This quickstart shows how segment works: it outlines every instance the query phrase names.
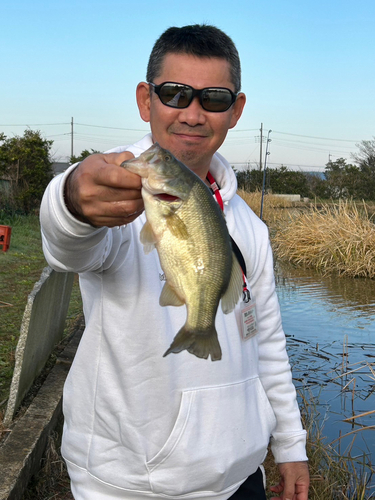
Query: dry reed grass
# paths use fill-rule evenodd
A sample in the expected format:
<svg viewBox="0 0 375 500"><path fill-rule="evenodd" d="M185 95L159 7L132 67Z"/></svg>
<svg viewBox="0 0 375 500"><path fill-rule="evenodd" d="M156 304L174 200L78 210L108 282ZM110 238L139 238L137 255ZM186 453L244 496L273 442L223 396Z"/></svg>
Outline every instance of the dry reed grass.
<svg viewBox="0 0 375 500"><path fill-rule="evenodd" d="M327 274L336 273L350 277L364 277L375 278L375 226L368 214L365 203L359 206L352 201L345 201L334 205L324 205L319 208L315 206L309 210L291 213L288 221L279 221L278 228L273 238L273 247L278 258L286 260L296 265L315 269Z"/></svg>
<svg viewBox="0 0 375 500"><path fill-rule="evenodd" d="M312 206L297 204L275 196L268 194L264 196L263 217L270 229L272 243L275 254L278 259L288 261L295 265L307 268L313 268L325 274L336 273L350 277L364 277L375 278L375 227L374 222L375 212L370 217L367 205L364 202L360 204L347 200L332 204L326 204ZM250 193L239 189L238 193L256 214L260 215L261 197L261 192Z"/></svg>
<svg viewBox="0 0 375 500"><path fill-rule="evenodd" d="M273 226L280 220L286 219L289 213L285 210L295 206L295 203L289 201L283 198L271 194L267 194L264 196L263 209L263 218L269 226ZM260 216L261 206L261 198L262 196L260 191L250 192L243 190L238 190L239 195L250 207L254 211L256 215Z"/></svg>

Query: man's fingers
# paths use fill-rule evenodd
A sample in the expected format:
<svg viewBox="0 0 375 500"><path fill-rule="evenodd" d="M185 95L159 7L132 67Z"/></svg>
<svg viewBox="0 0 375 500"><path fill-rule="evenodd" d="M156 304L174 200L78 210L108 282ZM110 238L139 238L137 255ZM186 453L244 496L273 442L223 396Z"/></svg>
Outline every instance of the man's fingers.
<svg viewBox="0 0 375 500"><path fill-rule="evenodd" d="M142 209L140 212L136 212L132 214L116 217L107 217L103 215L97 217L90 220L91 225L95 227L101 227L105 226L110 228L119 226L123 226L132 222L144 211Z"/></svg>
<svg viewBox="0 0 375 500"><path fill-rule="evenodd" d="M144 208L143 200L141 197L134 199L122 199L116 200L113 195L109 200L106 195L101 197L94 203L87 200L83 205L85 217L89 220L91 224L98 227L103 226L114 227L132 222L143 212Z"/></svg>
<svg viewBox="0 0 375 500"><path fill-rule="evenodd" d="M102 156L104 156L106 161L109 163L119 166L125 161L132 159L134 156L131 152L127 151L123 151L125 152L117 153L109 153Z"/></svg>
<svg viewBox="0 0 375 500"><path fill-rule="evenodd" d="M98 185L120 189L122 188L140 190L141 188L141 179L138 175L120 167L121 163L126 160L130 159L134 157L131 153L125 152L126 153L102 155L102 158L92 158L92 162L80 165L80 169L89 175L94 175L94 182Z"/></svg>
<svg viewBox="0 0 375 500"><path fill-rule="evenodd" d="M270 485L270 490L275 493L280 493L282 492L284 488L282 484L280 482L279 484L271 486Z"/></svg>
<svg viewBox="0 0 375 500"><path fill-rule="evenodd" d="M279 470L281 475L281 479L278 485L270 487L272 492L278 494L282 494L281 498L284 500L308 500L309 480L309 471L307 462L301 461L302 462L279 463ZM271 497L271 500L276 500L281 497Z"/></svg>

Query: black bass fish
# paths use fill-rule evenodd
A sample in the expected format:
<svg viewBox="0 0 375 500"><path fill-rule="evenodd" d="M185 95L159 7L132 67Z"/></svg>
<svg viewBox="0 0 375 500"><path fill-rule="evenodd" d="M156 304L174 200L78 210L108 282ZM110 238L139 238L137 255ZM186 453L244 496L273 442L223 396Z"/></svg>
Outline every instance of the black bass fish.
<svg viewBox="0 0 375 500"><path fill-rule="evenodd" d="M141 230L140 239L147 254L156 247L166 279L159 301L161 306L180 306L186 303L187 317L185 325L179 331L164 356L186 350L200 358L207 359L210 355L212 361L221 359L222 353L215 327L215 319L220 299L223 312L228 313L233 310L242 292L242 272L239 264L232 251L230 238L224 217L208 186L192 171L169 152L156 143L137 158L123 162L122 166L132 172L142 176L142 193L147 221Z"/></svg>

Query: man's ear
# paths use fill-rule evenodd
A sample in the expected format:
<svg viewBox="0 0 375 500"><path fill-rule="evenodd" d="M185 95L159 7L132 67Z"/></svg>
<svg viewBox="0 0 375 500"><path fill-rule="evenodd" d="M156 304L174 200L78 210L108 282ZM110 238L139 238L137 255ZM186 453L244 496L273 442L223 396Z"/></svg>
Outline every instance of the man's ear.
<svg viewBox="0 0 375 500"><path fill-rule="evenodd" d="M244 93L239 93L237 97L236 101L233 106L232 113L231 122L229 128L231 128L235 127L238 121L242 114L246 101L246 97Z"/></svg>
<svg viewBox="0 0 375 500"><path fill-rule="evenodd" d="M139 111L141 118L146 122L150 122L150 105L151 101L150 90L150 86L146 82L142 82L137 85L136 94L136 98Z"/></svg>

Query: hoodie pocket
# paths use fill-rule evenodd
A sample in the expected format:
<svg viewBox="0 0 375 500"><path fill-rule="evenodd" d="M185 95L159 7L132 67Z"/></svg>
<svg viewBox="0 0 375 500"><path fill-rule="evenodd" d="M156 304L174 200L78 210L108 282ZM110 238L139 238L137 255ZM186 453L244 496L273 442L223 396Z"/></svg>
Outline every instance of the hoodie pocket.
<svg viewBox="0 0 375 500"><path fill-rule="evenodd" d="M161 450L147 464L151 488L154 493L162 493L172 496L176 496L200 491L221 492L242 481L257 469L264 459L271 434L276 424L275 416L259 379L255 378L239 383L183 392L179 413L172 432Z"/></svg>

